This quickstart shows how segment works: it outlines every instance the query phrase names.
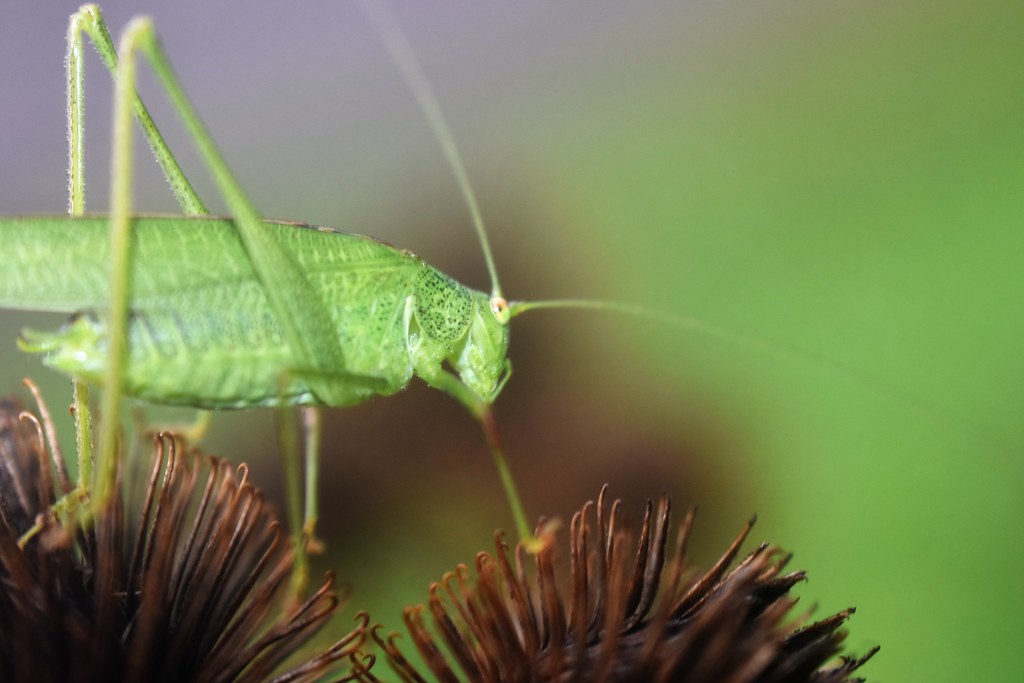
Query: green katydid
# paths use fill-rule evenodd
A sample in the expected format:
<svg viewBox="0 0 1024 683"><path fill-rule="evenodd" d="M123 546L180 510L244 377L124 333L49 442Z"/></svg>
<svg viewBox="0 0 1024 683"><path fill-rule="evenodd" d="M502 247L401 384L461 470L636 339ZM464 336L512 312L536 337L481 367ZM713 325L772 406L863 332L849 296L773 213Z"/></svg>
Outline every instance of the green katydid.
<svg viewBox="0 0 1024 683"><path fill-rule="evenodd" d="M530 530L498 441L490 408L511 373L507 356L509 319L530 304L508 304L502 296L487 238L465 173L439 109L400 31L377 5L365 6L427 115L467 198L492 278L491 294L468 289L411 254L368 237L292 223L262 221L223 160L176 78L148 19L136 19L126 28L116 49L97 6L85 5L71 18L68 35L69 217L0 217L0 237L6 249L0 264L0 307L70 313L72 318L58 333L25 332L21 344L27 350L46 353L46 363L78 380L104 387L103 414L116 415L122 393L155 403L217 409L262 406L346 406L403 389L414 375L457 399L482 423L522 538L531 538ZM116 80L110 217L84 217L82 142L82 34L87 34ZM136 61L140 52L147 59L210 170L230 210L231 218L210 217L135 92ZM134 114L184 213L185 217L137 217L131 215L132 118ZM106 500L113 480L117 421L108 418L101 426L96 500ZM313 535L315 470L308 475L306 521L295 537ZM288 473L293 523L298 525L298 476L293 465ZM109 240L109 253L99 247Z"/></svg>

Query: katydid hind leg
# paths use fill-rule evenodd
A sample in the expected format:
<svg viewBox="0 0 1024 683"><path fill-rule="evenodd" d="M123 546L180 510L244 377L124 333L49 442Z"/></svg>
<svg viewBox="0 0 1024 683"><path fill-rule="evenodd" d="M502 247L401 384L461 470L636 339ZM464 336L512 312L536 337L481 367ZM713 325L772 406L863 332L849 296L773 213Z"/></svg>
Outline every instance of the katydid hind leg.
<svg viewBox="0 0 1024 683"><path fill-rule="evenodd" d="M278 234L263 224L253 204L229 168L176 76L149 20L140 20L138 50L144 54L207 167L228 207L243 245L288 343L297 358L303 359L303 365L323 371L345 367L343 352L325 305L307 280L305 274L280 243ZM330 385L313 388L318 395L330 398ZM293 305L301 300L302 306Z"/></svg>
<svg viewBox="0 0 1024 683"><path fill-rule="evenodd" d="M69 18L66 60L68 155L68 211L71 216L81 216L85 213L84 152L84 97L83 36L87 35L113 78L117 78L117 51L98 7L94 5L84 5ZM205 213L206 209L187 179L139 97L132 88L132 105L134 114L182 209L189 214ZM83 486L91 485L92 462L91 423L87 388L82 381L75 379L75 421L81 472L80 481ZM124 363L123 358L115 358L114 363ZM114 245L115 252L120 248Z"/></svg>
<svg viewBox="0 0 1024 683"><path fill-rule="evenodd" d="M303 365L316 370L310 380L315 393L328 403L333 402L335 385L321 377L344 365L340 344L324 307L294 261L282 248L273 232L262 224L252 204L228 168L179 83L148 19L140 18L132 21L123 34L117 54L114 147L111 192L111 215L112 267L109 331L110 361L105 375L104 414L116 415L123 389L123 366L126 355L126 323L130 289L128 265L130 261L132 114L138 115L135 90L137 56L141 53L149 63L213 176L230 210L243 244L295 357L303 359ZM117 434L116 421L104 421L99 440L102 461L106 463L101 477L100 500L107 501L113 485ZM295 564L303 566L305 549L299 545ZM102 20L96 12L96 26L103 28ZM294 301L303 301L303 306L291 306ZM288 506L294 511L297 502Z"/></svg>
<svg viewBox="0 0 1024 683"><path fill-rule="evenodd" d="M111 501L117 480L118 454L121 447L119 414L124 387L124 373L128 349L127 334L130 293L131 256L132 162L133 139L131 107L135 91L138 42L142 23L135 19L123 32L119 46L113 112L113 136L110 206L110 274L107 343L107 362L105 367L101 407L104 418L100 425L98 437L99 464L96 503L101 509Z"/></svg>
<svg viewBox="0 0 1024 683"><path fill-rule="evenodd" d="M79 25L81 10L70 17L67 39L66 68L66 99L68 158L68 212L72 217L84 215L85 209L84 160L84 81L82 32ZM92 420L88 387L84 381L73 378L73 411L78 459L78 488L84 492L92 486L93 463Z"/></svg>
<svg viewBox="0 0 1024 683"><path fill-rule="evenodd" d="M303 301L311 305L316 299L297 267L262 224L253 206L218 151L177 79L157 39L152 23L141 19L137 47L146 57L215 180L229 208L242 241L274 311L296 356L305 359L310 357L309 348L323 349L324 345L302 343L307 339L322 335L338 344L332 335L324 335L327 324L326 312L317 309L309 318L291 312L306 306L289 308L288 302ZM309 574L307 549L302 534L301 486L299 476L298 434L295 429L294 418L279 410L280 439L285 470L287 505L294 538L293 596L298 600L305 596ZM323 355L340 364L341 356L339 347L336 354L326 351Z"/></svg>
<svg viewBox="0 0 1024 683"><path fill-rule="evenodd" d="M117 51L99 7L93 4L86 4L70 17L67 39L69 146L69 177L72 196L69 204L73 216L84 212L84 200L81 122L83 110L82 34L88 35L107 70L116 81L118 65ZM185 215L208 215L209 211L196 192L163 137L137 92L132 92L132 107L135 118L179 205Z"/></svg>

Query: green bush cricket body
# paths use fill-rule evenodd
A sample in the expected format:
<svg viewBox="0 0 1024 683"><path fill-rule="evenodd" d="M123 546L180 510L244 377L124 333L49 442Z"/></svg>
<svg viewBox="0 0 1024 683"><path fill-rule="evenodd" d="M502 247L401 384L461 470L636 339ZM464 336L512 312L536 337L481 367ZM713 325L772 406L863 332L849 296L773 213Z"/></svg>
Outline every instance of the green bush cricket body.
<svg viewBox="0 0 1024 683"><path fill-rule="evenodd" d="M136 217L133 221L134 248L129 361L125 368L125 388L129 395L156 403L214 409L291 405L351 405L376 395L391 395L405 386L415 374L433 378L429 366L449 359L466 387L466 402L490 403L507 375L507 331L492 311L490 296L463 287L411 254L366 237L298 224L264 223L279 236L285 253L307 273L321 302L335 301L330 320L345 349L345 367L360 379L337 383L326 396L303 372L303 363L289 346L231 220L212 218ZM46 363L70 375L101 384L106 365L106 322L94 312L108 294L107 282L96 277L106 269L105 254L89 247L103 242L109 222L103 217L61 218L0 218L0 238L7 240L14 268L0 297L7 306L77 314L56 334L27 333L22 344L47 354Z"/></svg>

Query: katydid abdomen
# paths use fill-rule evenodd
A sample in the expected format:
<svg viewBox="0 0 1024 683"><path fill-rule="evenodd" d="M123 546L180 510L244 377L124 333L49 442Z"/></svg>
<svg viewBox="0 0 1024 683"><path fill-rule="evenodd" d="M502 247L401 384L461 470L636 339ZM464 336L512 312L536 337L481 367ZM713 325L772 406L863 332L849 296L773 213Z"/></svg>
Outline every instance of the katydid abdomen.
<svg viewBox="0 0 1024 683"><path fill-rule="evenodd" d="M125 387L129 394L152 402L210 408L316 404L347 405L401 390L421 363L455 359L464 351L476 306L491 316L488 297L456 283L415 256L368 237L290 223L268 223L282 249L296 264L330 318L343 352L344 368L316 369L292 350L230 219L140 216L133 221L134 249ZM104 318L109 299L108 220L104 217L13 217L0 219L0 307L70 313L73 317L56 334L27 333L26 346L46 352L48 365L95 383L101 381L107 360ZM331 397L318 396L314 376L332 386Z"/></svg>

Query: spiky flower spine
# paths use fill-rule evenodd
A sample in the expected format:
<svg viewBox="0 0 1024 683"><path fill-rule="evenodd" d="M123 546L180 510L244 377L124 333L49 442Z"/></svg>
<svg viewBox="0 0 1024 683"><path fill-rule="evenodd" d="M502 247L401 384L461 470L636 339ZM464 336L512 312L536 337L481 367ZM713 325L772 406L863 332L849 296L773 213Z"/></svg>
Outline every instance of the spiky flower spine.
<svg viewBox="0 0 1024 683"><path fill-rule="evenodd" d="M603 489L596 504L589 502L573 517L570 529L571 582L568 592L560 591L556 575L557 544L550 542L534 559L535 571L527 572L527 556L519 547L513 563L499 533L494 554L480 553L475 562L475 580L464 564L431 586L427 610L433 618L434 631L426 625L423 606L406 609L405 619L409 634L430 672L441 681L663 681L703 683L843 683L874 654L877 647L859 659L836 658L846 633L839 627L854 610L847 610L802 627L788 617L796 600L788 595L791 588L805 578L804 572L783 572L789 558L772 546L760 545L734 568L729 569L753 524L752 519L712 568L701 575L686 567L686 549L695 517L692 511L683 519L669 571L665 571L670 509L668 497L648 503L639 535L624 523L619 500L608 507ZM396 634L384 639L376 626L372 633L395 670L407 681L427 680L399 650Z"/></svg>
<svg viewBox="0 0 1024 683"><path fill-rule="evenodd" d="M355 658L365 635L362 624L329 647L295 655L334 612L339 602L329 577L302 605L290 605L284 599L293 557L272 511L248 479L247 467L232 468L227 462L182 450L181 444L168 436L157 439L149 481L139 506L128 505L120 493L110 505L85 522L83 505L60 521L55 514L77 494L61 503L55 489L66 495L72 488L64 472L54 478L39 427L11 402L0 402L0 681L64 681L306 681L316 679L349 658ZM37 533L28 538L25 534L35 524Z"/></svg>

